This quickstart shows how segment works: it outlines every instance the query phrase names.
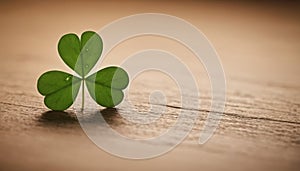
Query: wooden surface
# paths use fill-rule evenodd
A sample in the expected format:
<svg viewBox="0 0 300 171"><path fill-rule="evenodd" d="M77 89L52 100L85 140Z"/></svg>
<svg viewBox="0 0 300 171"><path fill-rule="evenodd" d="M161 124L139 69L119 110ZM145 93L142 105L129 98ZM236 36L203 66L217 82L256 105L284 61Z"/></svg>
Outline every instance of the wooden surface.
<svg viewBox="0 0 300 171"><path fill-rule="evenodd" d="M300 164L300 38L299 4L272 3L234 3L160 2L63 2L48 3L32 2L5 2L0 3L1 62L0 83L0 170L152 170L287 170L299 170ZM203 68L186 49L168 39L153 37L136 38L123 43L109 54L103 65L117 64L135 51L147 48L160 48L178 54L196 76L201 94L201 106L197 123L187 139L180 145L169 153L153 159L136 161L115 157L101 150L89 140L82 130L72 109L65 112L51 112L43 105L43 97L38 94L36 87L37 78L45 71L55 69L71 72L57 55L57 40L65 33L74 32L78 34L86 30L98 30L106 24L122 17L143 12L152 12L165 13L185 19L200 29L215 46L223 65L227 81L226 108L219 126L213 137L204 145L198 145L197 140L210 107L210 89L208 79ZM120 117L121 112L130 115L125 108L118 108L117 111L100 109L105 119L115 130L129 137L151 137L159 134L173 124L179 111L195 109L180 109L178 90L169 77L156 72L146 72L132 82L130 98L138 110L145 111L149 110L148 100L149 92L158 89L166 93L168 102L167 111L157 123L143 127L132 124Z"/></svg>

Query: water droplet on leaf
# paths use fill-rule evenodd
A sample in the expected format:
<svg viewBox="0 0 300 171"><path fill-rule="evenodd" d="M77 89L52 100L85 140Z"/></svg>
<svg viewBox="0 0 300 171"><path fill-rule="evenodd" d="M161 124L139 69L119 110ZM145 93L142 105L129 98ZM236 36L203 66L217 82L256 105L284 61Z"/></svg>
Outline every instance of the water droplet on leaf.
<svg viewBox="0 0 300 171"><path fill-rule="evenodd" d="M69 81L71 78L71 76L67 76L69 77L66 77L65 81Z"/></svg>

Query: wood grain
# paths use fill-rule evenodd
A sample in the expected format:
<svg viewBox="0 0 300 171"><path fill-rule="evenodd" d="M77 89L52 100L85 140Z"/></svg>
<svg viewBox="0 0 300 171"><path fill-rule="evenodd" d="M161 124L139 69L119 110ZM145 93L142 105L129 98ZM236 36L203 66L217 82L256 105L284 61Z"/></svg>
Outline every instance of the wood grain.
<svg viewBox="0 0 300 171"><path fill-rule="evenodd" d="M83 2L77 1L68 6L72 2L1 2L0 11L1 30L0 115L0 170L145 170L289 170L300 170L300 61L300 39L299 4L287 3L265 3L177 2ZM196 76L200 93L201 109L181 108L178 89L170 78L160 73L151 72L143 74L135 80L130 88L130 99L139 111L149 111L148 97L152 90L159 89L165 93L168 101L165 112L156 123L145 125L132 124L121 115L131 116L127 108L108 109L98 108L109 125L120 133L133 138L146 138L156 136L167 130L176 121L176 117L181 110L198 113L198 118L195 126L185 141L169 153L153 159L136 161L119 158L104 152L91 142L81 129L73 109L62 112L49 111L43 104L43 97L36 91L36 80L46 70L57 69L71 72L58 57L56 45L61 35L70 32L80 33L88 29L97 30L115 19L142 12L155 12L171 14L187 20L202 30L215 47L223 64L227 82L226 105L220 124L213 137L205 145L198 145L197 141L210 108L211 100L209 80L201 63L195 61L194 56L179 44L162 38L149 37L126 41L109 54L103 65L117 64L135 51L151 47L164 49L178 54ZM197 100L192 94L190 100ZM160 103L153 106L159 107Z"/></svg>

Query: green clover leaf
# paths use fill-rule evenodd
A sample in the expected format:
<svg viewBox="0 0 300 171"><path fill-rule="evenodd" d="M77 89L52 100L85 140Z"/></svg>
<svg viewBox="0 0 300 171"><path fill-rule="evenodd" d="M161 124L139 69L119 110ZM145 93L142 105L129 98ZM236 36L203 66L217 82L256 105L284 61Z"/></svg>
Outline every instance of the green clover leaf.
<svg viewBox="0 0 300 171"><path fill-rule="evenodd" d="M112 66L102 69L95 73L87 77L86 76L94 66L100 57L103 49L103 45L101 37L96 32L88 31L82 34L80 40L76 34L66 34L59 40L58 49L59 54L64 62L73 70L81 77L79 77L60 71L49 71L41 75L38 80L37 85L38 90L41 95L45 96L44 101L45 105L50 109L58 111L66 110L68 108L72 105L79 91L81 84L83 87L85 83L92 98L100 105L106 107L113 107L122 102L124 96L123 91L128 85L129 79L127 72L120 67ZM82 110L84 107L84 88L82 88Z"/></svg>
<svg viewBox="0 0 300 171"><path fill-rule="evenodd" d="M126 71L121 68L117 67L107 67L95 73L87 78L86 79L86 84L92 98L99 104L106 107L113 107L121 102L124 96L122 90L126 88L129 82L129 79L127 74Z"/></svg>

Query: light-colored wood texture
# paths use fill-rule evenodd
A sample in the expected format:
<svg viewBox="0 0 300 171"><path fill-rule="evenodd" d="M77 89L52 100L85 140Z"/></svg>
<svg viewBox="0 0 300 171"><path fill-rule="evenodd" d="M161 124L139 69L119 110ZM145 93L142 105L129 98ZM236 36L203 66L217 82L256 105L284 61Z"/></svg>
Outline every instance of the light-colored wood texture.
<svg viewBox="0 0 300 171"><path fill-rule="evenodd" d="M75 2L7 2L0 2L1 63L0 82L0 170L152 170L299 170L300 164L300 29L298 4L272 3L263 3L179 2ZM210 89L208 79L201 64L179 44L163 38L151 37L138 38L125 42L109 54L103 65L116 64L137 50L148 48L160 48L178 54L196 76L201 94L201 107L197 123L187 139L180 145L169 153L153 159L136 161L118 158L103 151L93 144L83 132L72 109L65 112L51 112L43 105L43 97L36 91L36 80L46 70L57 69L71 72L57 55L57 40L65 33L72 32L79 34L86 30L98 30L106 24L122 17L143 12L154 12L170 14L184 19L196 26L205 34L215 47L223 64L227 82L227 98L225 112L216 133L205 145L198 145L197 140L210 107ZM120 113L131 115L124 108L117 111L107 110L102 111L104 117L115 130L129 137L149 137L158 135L174 123L176 116L180 110L195 110L179 108L178 90L170 78L157 72L146 72L133 81L130 98L138 110L145 111L149 110L148 99L149 93L157 88L166 93L168 101L167 111L157 123L142 127L128 122L120 117Z"/></svg>

